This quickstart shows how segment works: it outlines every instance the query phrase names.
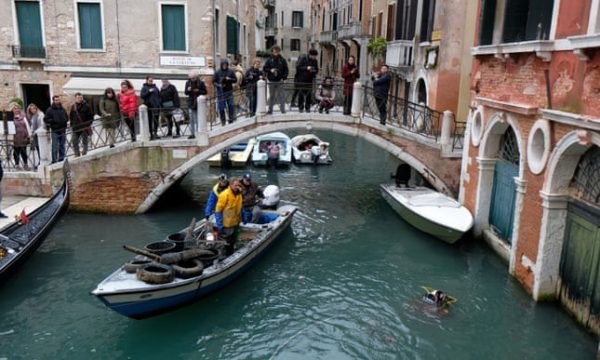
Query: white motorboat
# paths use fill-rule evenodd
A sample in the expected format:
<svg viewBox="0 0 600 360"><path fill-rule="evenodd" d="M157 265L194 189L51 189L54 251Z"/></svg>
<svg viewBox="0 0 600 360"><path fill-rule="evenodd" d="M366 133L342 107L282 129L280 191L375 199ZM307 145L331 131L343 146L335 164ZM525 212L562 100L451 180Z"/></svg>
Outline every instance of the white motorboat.
<svg viewBox="0 0 600 360"><path fill-rule="evenodd" d="M279 132L275 132L259 136L256 138L256 142L252 154L252 161L254 165L259 166L267 165L271 162L277 165L288 165L291 163L292 155L291 143L290 139L286 134ZM269 155L273 146L279 146L279 154L278 158L272 158L269 162Z"/></svg>
<svg viewBox="0 0 600 360"><path fill-rule="evenodd" d="M249 159L253 149L256 142L256 139L253 138L246 141L241 142L230 147L213 156L208 159L209 166L218 167L245 167Z"/></svg>
<svg viewBox="0 0 600 360"><path fill-rule="evenodd" d="M304 164L331 164L332 159L329 153L330 144L321 140L320 138L313 134L305 134L303 135L298 135L291 139L293 159L295 163Z"/></svg>
<svg viewBox="0 0 600 360"><path fill-rule="evenodd" d="M381 187L382 194L385 199L396 212L407 222L418 229L451 244L459 240L473 225L473 217L469 210L450 197L431 189L424 187L401 187L395 184L382 184Z"/></svg>

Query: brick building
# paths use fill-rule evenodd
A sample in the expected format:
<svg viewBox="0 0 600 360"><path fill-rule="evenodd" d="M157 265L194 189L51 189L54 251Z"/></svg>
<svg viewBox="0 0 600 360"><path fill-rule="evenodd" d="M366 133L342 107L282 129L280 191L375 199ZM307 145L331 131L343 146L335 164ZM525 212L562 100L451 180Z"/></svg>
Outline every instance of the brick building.
<svg viewBox="0 0 600 360"><path fill-rule="evenodd" d="M244 61L254 57L256 49L255 37L264 37L264 29L259 28L264 9L260 0L227 1L223 0L177 0L173 1L151 0L140 1L132 0L61 0L49 1L27 0L3 0L0 5L0 27L0 75L3 80L0 86L0 101L4 106L12 96L22 97L26 103L34 102L44 110L49 104L51 95L72 94L78 90L86 95L100 95L107 86L118 88L121 79L129 78L139 90L146 75L168 78L182 91L184 82L190 70L197 70L204 75L212 75L213 58L241 56Z"/></svg>
<svg viewBox="0 0 600 360"><path fill-rule="evenodd" d="M478 2L478 11L471 84L470 124L465 143L461 184L461 198L475 216L475 234L484 237L493 248L507 260L509 272L517 278L536 300L557 299L575 314L579 321L600 333L600 288L599 284L600 224L600 0L576 1L529 0L523 1L483 0Z"/></svg>

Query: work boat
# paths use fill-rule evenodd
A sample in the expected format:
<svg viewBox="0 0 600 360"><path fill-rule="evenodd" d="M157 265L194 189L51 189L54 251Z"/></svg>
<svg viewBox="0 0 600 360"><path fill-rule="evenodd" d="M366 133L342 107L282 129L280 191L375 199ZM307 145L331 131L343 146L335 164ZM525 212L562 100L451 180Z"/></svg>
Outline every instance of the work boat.
<svg viewBox="0 0 600 360"><path fill-rule="evenodd" d="M276 144L280 147L279 157L277 163L279 165L289 165L292 160L292 154L290 138L286 134L279 132L272 133L266 134L257 137L252 156L252 161L255 166L263 166L268 165L268 156L269 148Z"/></svg>
<svg viewBox="0 0 600 360"><path fill-rule="evenodd" d="M451 244L460 239L473 225L473 218L470 212L458 202L450 197L431 189L424 187L405 187L394 184L382 184L381 187L382 194L385 199L396 212L407 222L418 229Z"/></svg>
<svg viewBox="0 0 600 360"><path fill-rule="evenodd" d="M259 259L290 223L297 208L289 205L282 205L273 210L262 210L259 223L245 223L241 225L240 243L230 255L226 255L226 242L214 239L212 225L203 220L177 233L170 235L168 239L147 245L145 250L125 247L138 255L131 262L122 266L100 283L92 293L111 309L121 314L132 318L141 319L170 310L191 302L224 286L241 274Z"/></svg>
<svg viewBox="0 0 600 360"><path fill-rule="evenodd" d="M224 150L208 159L209 166L218 167L233 167L237 168L246 166L252 152L256 139L252 138L251 139L238 143Z"/></svg>
<svg viewBox="0 0 600 360"><path fill-rule="evenodd" d="M320 138L313 134L306 134L304 135L298 135L291 139L293 157L293 161L298 164L331 164L332 159L329 153L329 143L321 140Z"/></svg>

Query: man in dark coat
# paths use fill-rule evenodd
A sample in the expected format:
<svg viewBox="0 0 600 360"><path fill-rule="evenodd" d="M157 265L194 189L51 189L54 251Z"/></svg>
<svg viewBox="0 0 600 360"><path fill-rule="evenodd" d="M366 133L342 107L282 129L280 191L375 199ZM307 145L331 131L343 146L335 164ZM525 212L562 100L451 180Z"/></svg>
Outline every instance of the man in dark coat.
<svg viewBox="0 0 600 360"><path fill-rule="evenodd" d="M267 78L269 86L269 105L268 114L272 114L273 109L276 99L279 104L281 113L285 113L285 93L283 87L283 82L287 79L289 72L287 61L280 55L281 49L278 45L272 46L272 56L264 63L263 70Z"/></svg>
<svg viewBox="0 0 600 360"><path fill-rule="evenodd" d="M255 59L252 65L246 72L244 76L242 84L245 88L249 104L249 115L250 117L255 115L257 107L257 82L264 77L264 75L260 67L261 63L259 59Z"/></svg>
<svg viewBox="0 0 600 360"><path fill-rule="evenodd" d="M390 84L391 80L391 76L387 65L382 65L379 73L374 74L372 78L373 82L373 88L376 104L380 114L380 122L383 126L386 124L387 110L387 101Z"/></svg>
<svg viewBox="0 0 600 360"><path fill-rule="evenodd" d="M163 115L167 118L168 124L168 131L167 136L172 136L172 128L175 123L176 133L175 138L180 136L180 126L178 122L173 120L173 111L180 108L180 100L179 96L178 91L174 85L170 83L168 79L162 79L162 85L160 91L160 95L161 107Z"/></svg>
<svg viewBox="0 0 600 360"><path fill-rule="evenodd" d="M250 222L254 223L258 221L259 213L261 209L258 205L261 199L264 199L264 195L261 188L257 184L252 181L251 173L246 173L243 177L241 183L242 187L243 205L242 212L242 216L243 222Z"/></svg>
<svg viewBox="0 0 600 360"><path fill-rule="evenodd" d="M312 101L312 96L311 96L314 80L319 70L318 66L317 57L318 53L316 49L310 49L308 55L302 55L297 62L296 69L298 76L299 95L298 106L300 112L305 111L309 113Z"/></svg>
<svg viewBox="0 0 600 360"><path fill-rule="evenodd" d="M205 84L200 78L198 72L194 71L189 74L189 78L185 85L185 94L189 96L187 101L190 117L191 135L187 138L194 139L198 129L198 119L197 100L198 96L207 94L207 90Z"/></svg>
<svg viewBox="0 0 600 360"><path fill-rule="evenodd" d="M225 110L227 107L229 118L229 123L232 123L235 119L235 111L233 91L233 84L237 82L237 78L233 70L229 68L229 63L227 59L221 59L220 68L215 73L213 82L217 90L219 115L223 126L226 124Z"/></svg>
<svg viewBox="0 0 600 360"><path fill-rule="evenodd" d="M159 116L160 112L159 109L161 106L160 91L154 83L152 77L148 76L145 83L143 84L140 95L148 109L148 117L150 136L150 140L159 139L158 133Z"/></svg>
<svg viewBox="0 0 600 360"><path fill-rule="evenodd" d="M52 164L64 160L65 154L66 130L68 122L68 116L66 110L62 107L60 96L56 95L52 98L53 102L52 105L45 111L44 122L51 129Z"/></svg>
<svg viewBox="0 0 600 360"><path fill-rule="evenodd" d="M83 98L82 93L75 93L75 103L73 104L69 115L72 132L72 145L76 158L82 154L86 156L88 148L89 138L92 134L92 130L91 126L94 118L91 108ZM80 153L79 143L82 142L82 152Z"/></svg>

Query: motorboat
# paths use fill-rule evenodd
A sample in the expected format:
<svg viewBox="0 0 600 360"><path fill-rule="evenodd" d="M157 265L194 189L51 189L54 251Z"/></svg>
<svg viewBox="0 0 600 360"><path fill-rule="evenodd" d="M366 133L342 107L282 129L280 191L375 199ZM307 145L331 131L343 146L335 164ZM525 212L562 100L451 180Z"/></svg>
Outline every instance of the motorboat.
<svg viewBox="0 0 600 360"><path fill-rule="evenodd" d="M473 225L473 218L470 211L453 198L426 187L420 186L401 186L393 183L391 184L381 184L381 191L384 198L397 213L407 222L418 229L451 244L459 240Z"/></svg>
<svg viewBox="0 0 600 360"><path fill-rule="evenodd" d="M153 245L152 250L168 247L172 243L179 244L179 251L163 253L154 252L138 249L130 249L139 254L130 262L120 267L99 284L92 293L109 308L125 316L138 319L145 318L168 311L194 301L228 284L245 271L260 258L290 224L297 207L289 205L282 205L273 210L262 210L259 223L241 223L240 243L230 255L223 252L226 242L214 238L211 223L204 219L177 233L169 235L167 239L147 245Z"/></svg>
<svg viewBox="0 0 600 360"><path fill-rule="evenodd" d="M208 159L209 166L218 167L234 167L236 168L245 167L252 153L256 139L252 138L236 144L224 150Z"/></svg>
<svg viewBox="0 0 600 360"><path fill-rule="evenodd" d="M296 164L331 164L332 159L329 153L330 144L321 140L320 138L313 134L307 134L303 135L298 135L291 139L293 160Z"/></svg>
<svg viewBox="0 0 600 360"><path fill-rule="evenodd" d="M61 188L49 199L36 209L30 213L26 213L24 208L18 219L0 231L0 279L4 279L15 271L28 257L32 255L44 240L47 234L56 222L68 207L69 201L68 162L65 161L64 169L65 177Z"/></svg>
<svg viewBox="0 0 600 360"><path fill-rule="evenodd" d="M292 152L290 139L286 134L279 132L272 133L266 134L257 137L252 156L252 161L255 166L263 166L271 164L274 165L289 165L292 160ZM269 155L272 154L272 149L276 145L279 149L279 156L270 158Z"/></svg>

